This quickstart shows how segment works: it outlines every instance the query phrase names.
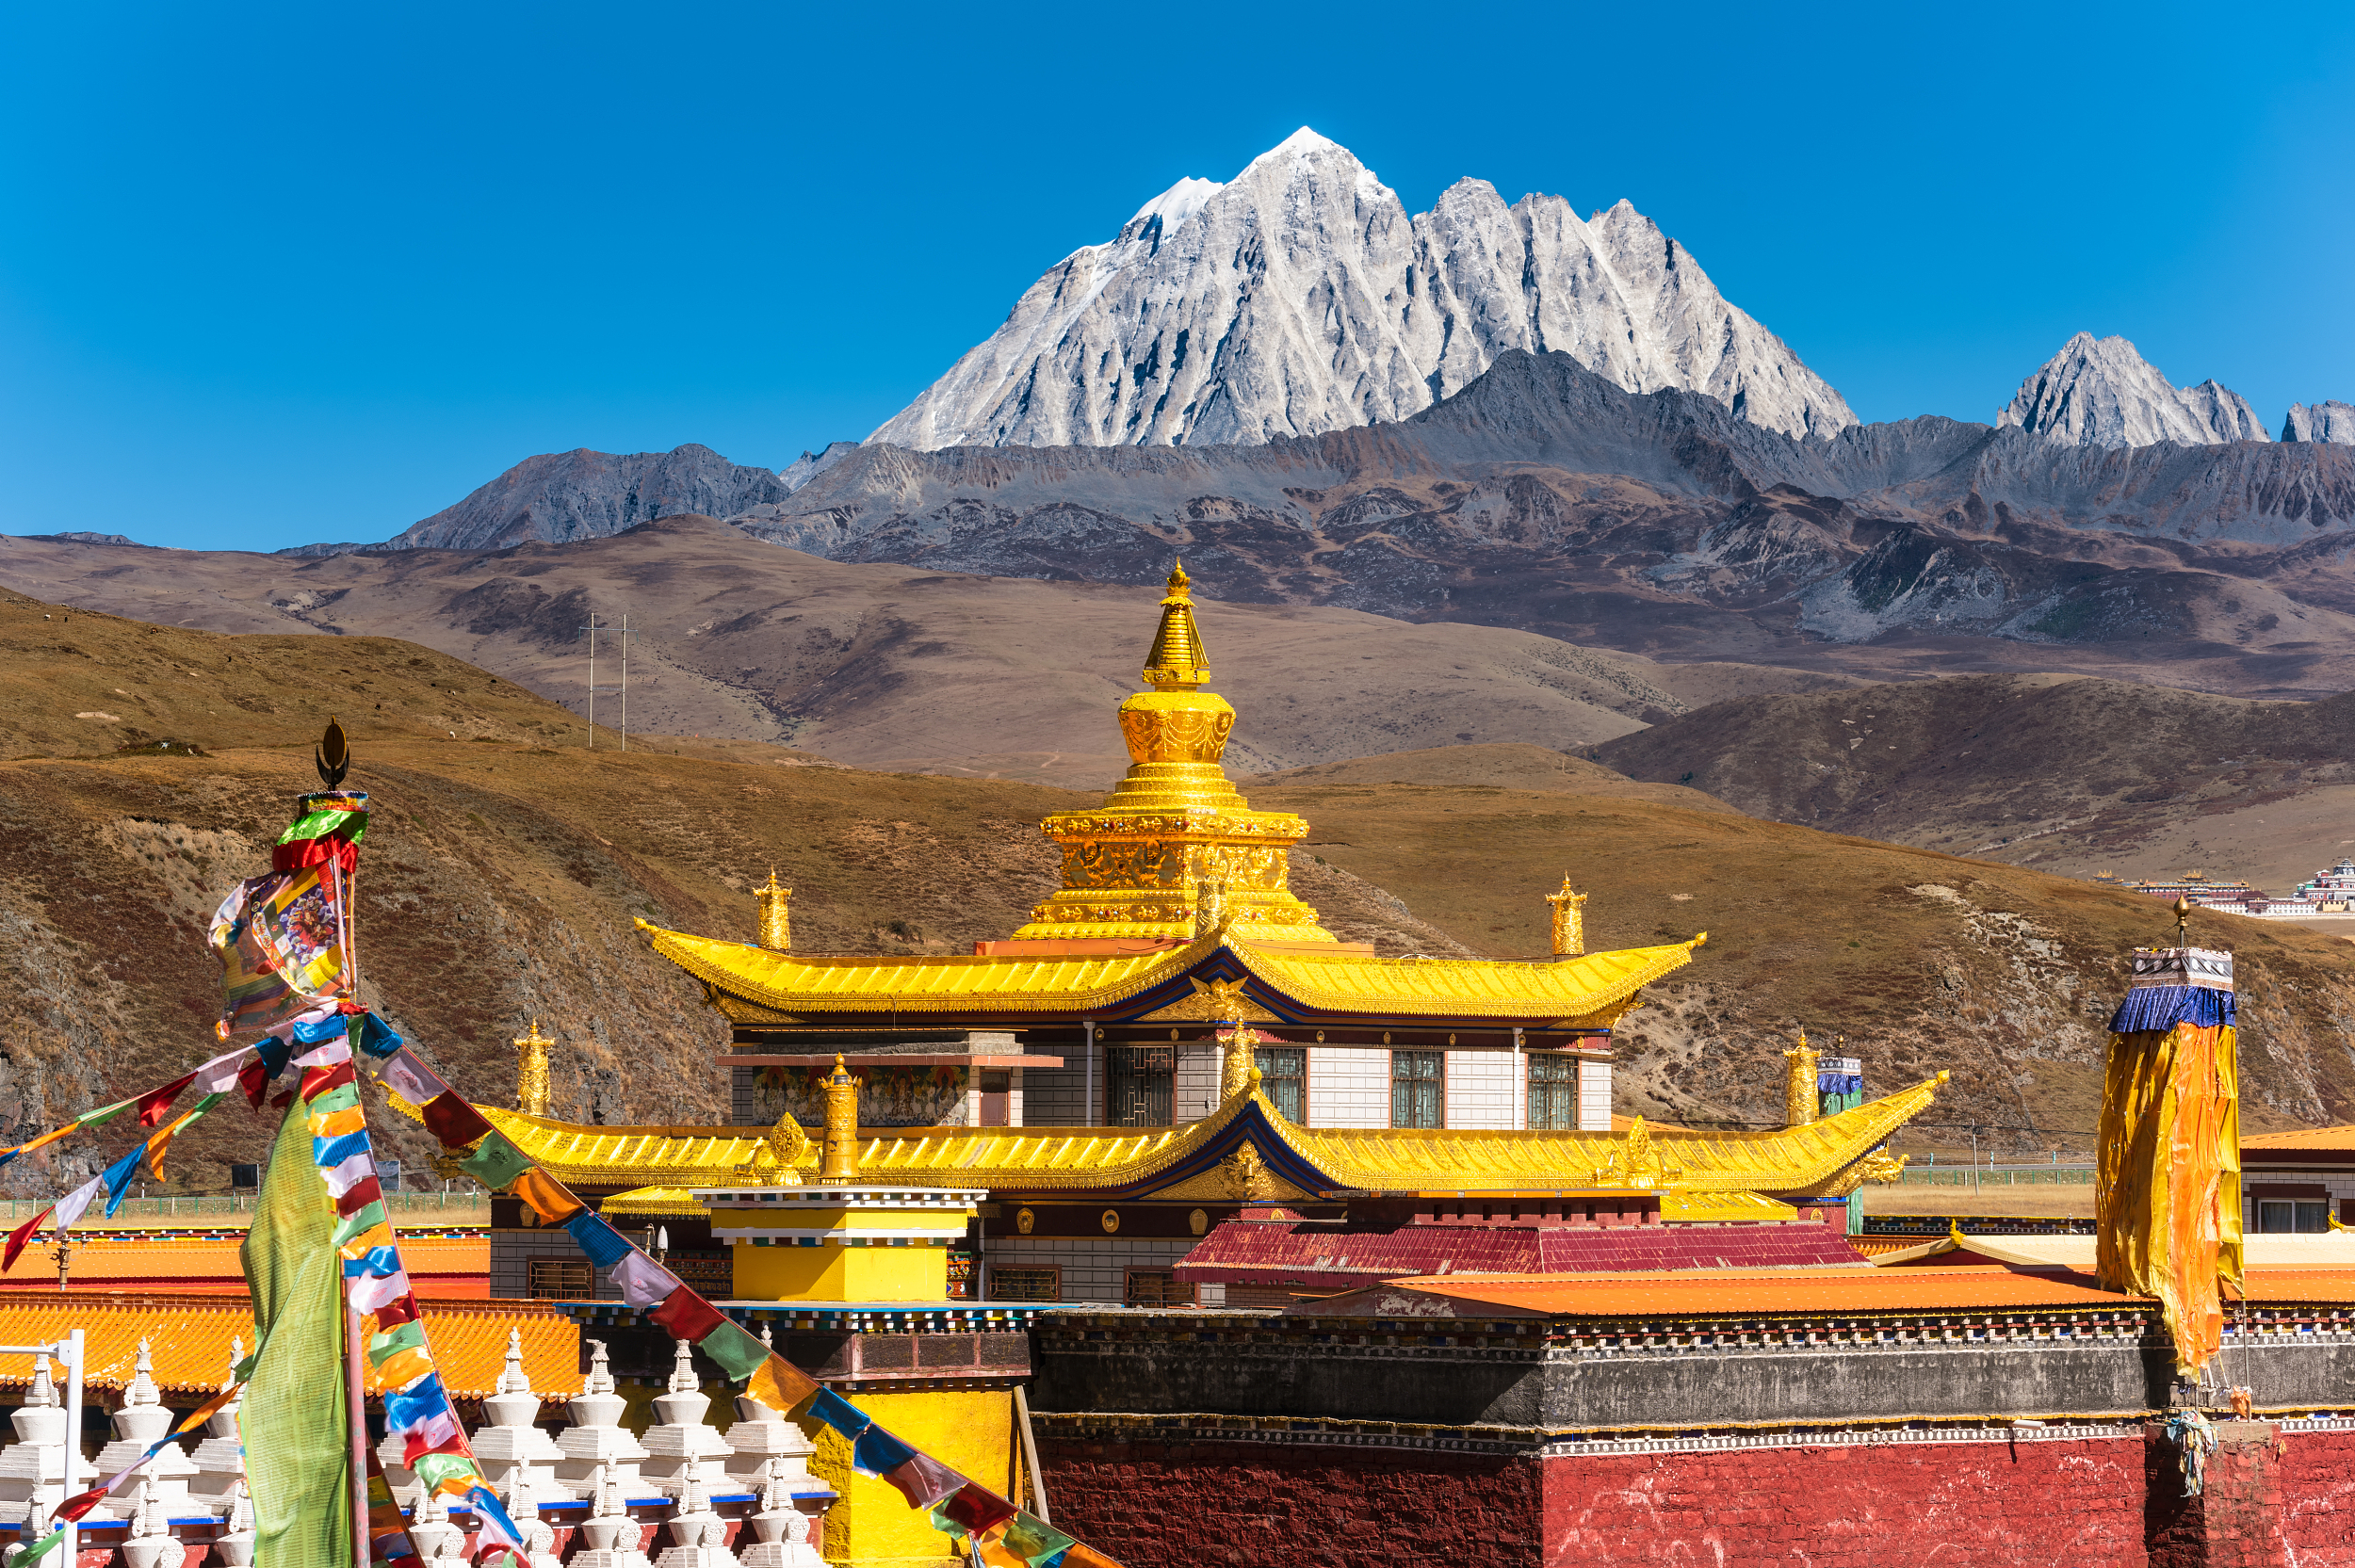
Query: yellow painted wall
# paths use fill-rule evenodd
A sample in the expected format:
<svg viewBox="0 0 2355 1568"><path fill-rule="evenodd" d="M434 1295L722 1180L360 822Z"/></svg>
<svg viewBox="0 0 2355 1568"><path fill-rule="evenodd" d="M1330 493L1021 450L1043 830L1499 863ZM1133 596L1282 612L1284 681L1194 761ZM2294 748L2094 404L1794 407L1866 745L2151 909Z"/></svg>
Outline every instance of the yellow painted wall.
<svg viewBox="0 0 2355 1568"><path fill-rule="evenodd" d="M737 1247L733 1249L733 1288L737 1299L747 1301L795 1301L937 1302L948 1301L948 1251L943 1246L848 1248L828 1245L816 1247Z"/></svg>
<svg viewBox="0 0 2355 1568"><path fill-rule="evenodd" d="M952 1538L932 1528L927 1512L911 1507L898 1490L883 1479L859 1473L851 1464L852 1444L825 1425L806 1418L800 1423L816 1447L808 1467L841 1495L826 1515L824 1554L827 1560L869 1568L928 1568L955 1563ZM853 1402L894 1436L1003 1495L1010 1489L1013 1459L1012 1396L1008 1390L937 1390L897 1393L860 1392Z"/></svg>

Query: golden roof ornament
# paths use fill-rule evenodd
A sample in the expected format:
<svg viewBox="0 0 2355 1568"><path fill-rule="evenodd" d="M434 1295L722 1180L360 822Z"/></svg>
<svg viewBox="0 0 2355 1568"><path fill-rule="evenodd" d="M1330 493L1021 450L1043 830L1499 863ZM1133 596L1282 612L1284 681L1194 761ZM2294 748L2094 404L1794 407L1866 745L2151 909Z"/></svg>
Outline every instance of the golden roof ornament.
<svg viewBox="0 0 2355 1568"><path fill-rule="evenodd" d="M819 1179L827 1184L852 1184L859 1179L858 1148L858 1094L862 1082L849 1072L839 1052L834 1069L823 1081L826 1104L826 1119L821 1147Z"/></svg>
<svg viewBox="0 0 2355 1568"><path fill-rule="evenodd" d="M539 1020L535 1015L527 1035L512 1040L518 1058L517 1107L525 1114L537 1117L547 1117L550 1107L549 1047L556 1042L542 1034Z"/></svg>
<svg viewBox="0 0 2355 1568"><path fill-rule="evenodd" d="M1216 1037L1223 1048L1220 1097L1222 1103L1238 1095L1254 1091L1259 1075L1256 1059L1258 1045L1272 1039L1245 1026L1239 1025Z"/></svg>
<svg viewBox="0 0 2355 1568"><path fill-rule="evenodd" d="M1820 1052L1811 1046L1802 1028L1796 1035L1795 1045L1782 1053L1786 1060L1786 1093L1785 1124L1791 1128L1810 1125L1817 1121L1820 1107L1817 1069Z"/></svg>
<svg viewBox="0 0 2355 1568"><path fill-rule="evenodd" d="M1551 910L1551 953L1560 957L1583 957L1585 951L1583 924L1583 907L1588 897L1587 894L1574 892L1570 879L1566 875L1559 892L1544 896Z"/></svg>
<svg viewBox="0 0 2355 1568"><path fill-rule="evenodd" d="M1146 684L1161 689L1194 690L1210 679L1206 652L1194 622L1189 580L1180 563L1176 563L1167 581L1161 622L1141 676Z"/></svg>
<svg viewBox="0 0 2355 1568"><path fill-rule="evenodd" d="M1253 811L1220 766L1237 714L1225 698L1199 688L1210 673L1181 566L1172 571L1143 677L1147 687L1120 703L1117 718L1132 766L1099 807L1046 817L1041 830L1064 850L1063 889L1032 909L1031 921L1013 934L1017 940L1105 939L1195 940L1227 919L1246 940L1330 943L1333 936L1317 925L1316 912L1290 892L1288 849L1307 836L1307 824L1290 813ZM1223 906L1206 912L1201 908L1204 883L1223 887Z"/></svg>
<svg viewBox="0 0 2355 1568"><path fill-rule="evenodd" d="M782 953L790 950L790 929L789 902L793 889L780 885L773 864L767 881L754 890L758 911L758 946Z"/></svg>

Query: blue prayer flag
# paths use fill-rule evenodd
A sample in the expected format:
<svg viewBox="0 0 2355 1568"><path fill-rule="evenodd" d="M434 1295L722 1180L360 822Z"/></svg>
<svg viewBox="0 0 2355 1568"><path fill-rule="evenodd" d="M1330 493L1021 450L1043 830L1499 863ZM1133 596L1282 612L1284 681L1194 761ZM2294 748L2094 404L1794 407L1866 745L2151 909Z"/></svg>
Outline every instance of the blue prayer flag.
<svg viewBox="0 0 2355 1568"><path fill-rule="evenodd" d="M852 1462L856 1469L879 1478L916 1458L916 1451L881 1427L869 1424L855 1436Z"/></svg>
<svg viewBox="0 0 2355 1568"><path fill-rule="evenodd" d="M871 1417L831 1390L821 1388L808 1406L808 1414L844 1436L854 1440L873 1424Z"/></svg>
<svg viewBox="0 0 2355 1568"><path fill-rule="evenodd" d="M103 1173L107 1194L105 1214L111 1219L128 1194L128 1189L146 1152L146 1144L138 1144Z"/></svg>
<svg viewBox="0 0 2355 1568"><path fill-rule="evenodd" d="M608 1223L593 1212L585 1211L565 1221L564 1227L597 1269L610 1269L636 1250Z"/></svg>

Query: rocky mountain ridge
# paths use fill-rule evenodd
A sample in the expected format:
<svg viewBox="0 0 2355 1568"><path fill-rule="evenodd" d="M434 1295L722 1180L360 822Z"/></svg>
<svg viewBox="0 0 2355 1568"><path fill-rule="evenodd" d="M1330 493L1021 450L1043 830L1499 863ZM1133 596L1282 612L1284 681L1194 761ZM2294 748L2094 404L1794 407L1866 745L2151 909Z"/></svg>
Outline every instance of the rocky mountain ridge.
<svg viewBox="0 0 2355 1568"><path fill-rule="evenodd" d="M1716 396L1737 415L1791 435L1830 434L1857 421L1845 402L1773 334L1728 302L1684 250L1625 201L1583 220L1563 198L1531 193L1509 207L1488 182L1462 179L1418 216L1348 151L1304 127L1226 184L1188 178L1142 207L1113 241L1075 251L1026 291L999 328L868 440L920 451L967 445L1244 445L1405 418L1463 388L1507 350L1564 351L1631 393L1680 387Z"/></svg>

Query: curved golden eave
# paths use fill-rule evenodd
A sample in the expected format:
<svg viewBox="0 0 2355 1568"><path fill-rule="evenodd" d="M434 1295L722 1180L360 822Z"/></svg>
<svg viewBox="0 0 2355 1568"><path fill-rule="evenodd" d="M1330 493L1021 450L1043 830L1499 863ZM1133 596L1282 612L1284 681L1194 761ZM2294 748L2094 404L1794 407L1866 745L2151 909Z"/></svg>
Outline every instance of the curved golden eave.
<svg viewBox="0 0 2355 1568"><path fill-rule="evenodd" d="M1161 952L1129 956L1032 958L963 955L808 957L661 929L641 919L654 950L710 987L780 1014L1056 1014L1071 1017L1102 1012L1182 975L1224 949L1264 986L1319 1013L1543 1020L1567 1026L1630 1002L1641 987L1686 964L1707 933L1686 942L1537 962L1381 958L1259 946L1232 929Z"/></svg>
<svg viewBox="0 0 2355 1568"><path fill-rule="evenodd" d="M1932 1103L1941 1079L1934 1078L1807 1126L1766 1132L1708 1132L1664 1128L1648 1131L1649 1158L1634 1172L1599 1177L1597 1172L1631 1152L1631 1133L1310 1128L1286 1122L1262 1093L1237 1093L1202 1121L1175 1128L931 1127L861 1129L858 1162L864 1179L1018 1192L1120 1190L1149 1197L1153 1177L1183 1166L1226 1136L1235 1120L1255 1106L1270 1136L1293 1158L1324 1174L1325 1190L1458 1192L1597 1189L1801 1192L1831 1180ZM477 1107L495 1127L560 1179L574 1187L688 1188L739 1181L766 1144L764 1128L671 1126L620 1127L572 1124L491 1107ZM807 1176L818 1168L814 1145L797 1165ZM1639 1173L1651 1181L1638 1189L1628 1178Z"/></svg>

